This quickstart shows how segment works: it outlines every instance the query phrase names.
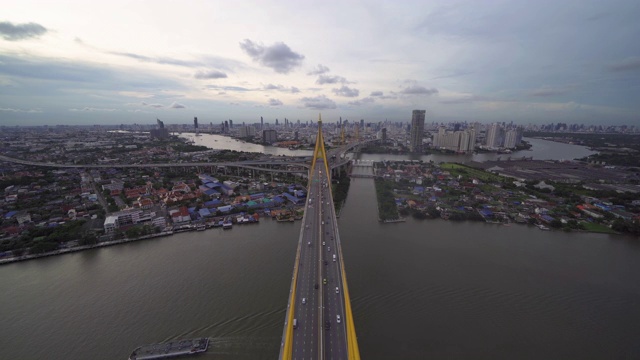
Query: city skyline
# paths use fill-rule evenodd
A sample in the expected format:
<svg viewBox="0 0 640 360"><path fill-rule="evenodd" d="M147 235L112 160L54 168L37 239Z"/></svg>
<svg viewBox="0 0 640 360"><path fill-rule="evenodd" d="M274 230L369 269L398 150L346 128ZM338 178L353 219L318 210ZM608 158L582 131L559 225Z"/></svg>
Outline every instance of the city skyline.
<svg viewBox="0 0 640 360"><path fill-rule="evenodd" d="M403 2L399 4L325 2L321 7L291 2L217 3L194 1L177 6L168 2L111 2L98 5L72 1L66 6L30 1L5 4L5 17L0 18L0 125L75 125L131 123L154 124L157 117L168 123L191 123L196 116L202 124L217 123L232 118L237 124L258 122L261 115L266 119L314 120L319 112L331 123L341 116L352 121L409 121L412 109L427 109L427 119L437 122L462 121L532 123L556 122L613 125L640 125L640 92L640 55L633 45L640 32L635 16L640 10L638 2L621 0L607 3L593 1L551 2Z"/></svg>

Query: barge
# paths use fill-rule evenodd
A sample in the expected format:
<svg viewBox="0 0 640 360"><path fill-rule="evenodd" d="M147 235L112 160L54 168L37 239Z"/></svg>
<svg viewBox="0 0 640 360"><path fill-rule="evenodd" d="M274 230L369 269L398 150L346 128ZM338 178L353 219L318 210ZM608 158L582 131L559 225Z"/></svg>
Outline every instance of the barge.
<svg viewBox="0 0 640 360"><path fill-rule="evenodd" d="M162 343L153 344L141 346L134 350L129 357L129 360L144 360L163 359L181 356L192 355L208 351L209 338L197 338L195 339L191 339L179 340Z"/></svg>

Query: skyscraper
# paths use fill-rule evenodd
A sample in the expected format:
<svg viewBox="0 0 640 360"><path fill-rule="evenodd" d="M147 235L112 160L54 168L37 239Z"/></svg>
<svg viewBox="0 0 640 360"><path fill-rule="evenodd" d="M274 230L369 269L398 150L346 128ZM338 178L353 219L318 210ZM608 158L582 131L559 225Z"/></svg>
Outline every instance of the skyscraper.
<svg viewBox="0 0 640 360"><path fill-rule="evenodd" d="M411 125L410 136L410 151L420 153L423 149L423 144L422 140L423 136L424 126L426 110L413 110Z"/></svg>
<svg viewBox="0 0 640 360"><path fill-rule="evenodd" d="M271 129L269 130L263 130L263 143L270 144L277 142L277 134L276 130Z"/></svg>
<svg viewBox="0 0 640 360"><path fill-rule="evenodd" d="M486 146L489 148L499 148L503 146L504 141L503 130L499 123L492 123L487 133L486 138Z"/></svg>

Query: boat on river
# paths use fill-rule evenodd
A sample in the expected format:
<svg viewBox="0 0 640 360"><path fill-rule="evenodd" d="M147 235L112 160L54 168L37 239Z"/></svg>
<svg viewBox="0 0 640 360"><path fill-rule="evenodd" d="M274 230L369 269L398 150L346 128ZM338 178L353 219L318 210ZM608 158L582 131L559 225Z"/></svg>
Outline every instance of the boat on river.
<svg viewBox="0 0 640 360"><path fill-rule="evenodd" d="M161 343L145 345L139 347L134 350L129 357L129 360L144 360L163 359L180 356L193 355L207 351L209 343L209 338L197 338L191 339L179 340Z"/></svg>

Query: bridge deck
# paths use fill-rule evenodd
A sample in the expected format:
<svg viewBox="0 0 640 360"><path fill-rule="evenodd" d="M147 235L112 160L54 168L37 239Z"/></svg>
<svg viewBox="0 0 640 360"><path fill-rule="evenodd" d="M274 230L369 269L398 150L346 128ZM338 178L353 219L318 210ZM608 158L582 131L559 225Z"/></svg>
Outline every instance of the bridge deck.
<svg viewBox="0 0 640 360"><path fill-rule="evenodd" d="M320 126L310 172L307 201L300 234L280 353L280 359L359 359L359 353L353 320L334 205L332 200L330 170L324 149L320 121Z"/></svg>

